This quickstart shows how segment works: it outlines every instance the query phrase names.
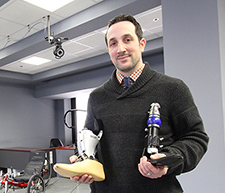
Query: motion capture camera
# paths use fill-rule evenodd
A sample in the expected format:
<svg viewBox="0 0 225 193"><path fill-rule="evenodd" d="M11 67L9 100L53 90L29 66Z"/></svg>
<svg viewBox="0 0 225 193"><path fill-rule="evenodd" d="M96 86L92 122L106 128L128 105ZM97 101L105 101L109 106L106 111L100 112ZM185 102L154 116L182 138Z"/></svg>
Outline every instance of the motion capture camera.
<svg viewBox="0 0 225 193"><path fill-rule="evenodd" d="M59 38L53 38L53 41L52 39L51 44L52 44L56 46L53 52L53 55L54 53L56 59L59 59L63 57L65 53L64 49L62 47L62 38L58 37ZM65 38L63 39L67 39L69 38Z"/></svg>
<svg viewBox="0 0 225 193"><path fill-rule="evenodd" d="M68 40L68 38L55 37L51 36L51 37L48 38L48 37L45 38L47 42L48 40L51 45L55 45L56 46L54 50L53 49L53 54L54 54L56 59L59 59L63 57L65 53L64 49L62 47L63 40Z"/></svg>
<svg viewBox="0 0 225 193"><path fill-rule="evenodd" d="M62 41L64 40L68 40L68 38L62 37L56 37L54 36L54 32L51 32L50 27L50 15L47 16L48 33L48 37L45 37L45 40L49 42L51 45L55 45L56 46L54 50L53 49L53 54L54 54L56 59L59 59L63 57L65 52L62 47Z"/></svg>
<svg viewBox="0 0 225 193"><path fill-rule="evenodd" d="M54 54L56 59L61 59L59 58L63 57L64 53L65 53L64 49L63 49L61 44L57 44L55 50L54 48L53 54Z"/></svg>

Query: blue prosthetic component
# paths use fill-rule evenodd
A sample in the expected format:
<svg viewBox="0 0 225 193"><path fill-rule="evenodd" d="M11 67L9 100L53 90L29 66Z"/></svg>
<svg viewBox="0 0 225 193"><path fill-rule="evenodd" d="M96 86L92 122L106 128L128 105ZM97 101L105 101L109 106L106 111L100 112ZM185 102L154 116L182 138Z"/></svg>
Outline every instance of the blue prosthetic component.
<svg viewBox="0 0 225 193"><path fill-rule="evenodd" d="M147 123L148 127L155 126L160 127L161 125L161 120L159 116L155 116L153 115L149 117L147 121Z"/></svg>

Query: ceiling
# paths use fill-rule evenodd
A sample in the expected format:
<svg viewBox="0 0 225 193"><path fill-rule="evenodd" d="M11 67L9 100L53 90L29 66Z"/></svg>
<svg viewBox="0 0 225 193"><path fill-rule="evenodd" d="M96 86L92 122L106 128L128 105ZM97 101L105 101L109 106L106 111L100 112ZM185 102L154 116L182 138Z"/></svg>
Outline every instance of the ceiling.
<svg viewBox="0 0 225 193"><path fill-rule="evenodd" d="M162 10L160 1L156 0L150 3L145 0L122 0L118 1L112 0L75 0L69 4L53 12L50 12L30 4L22 0L2 0L0 4L0 81L10 81L14 82L19 80L23 82L27 82L31 83L58 77L64 76L70 72L87 68L88 66L83 65L83 61L86 61L91 58L105 58L107 54L106 46L104 40L104 31L109 20L120 13L130 13L139 21L143 28L144 36L147 41L154 41L163 36L162 23ZM50 15L51 31L57 37L66 37L70 40L63 42L62 46L66 54L60 59L56 59L53 53L55 46L50 44L45 39L48 35L48 27L47 16ZM32 56L41 57L51 61L41 65L33 65L20 62Z"/></svg>

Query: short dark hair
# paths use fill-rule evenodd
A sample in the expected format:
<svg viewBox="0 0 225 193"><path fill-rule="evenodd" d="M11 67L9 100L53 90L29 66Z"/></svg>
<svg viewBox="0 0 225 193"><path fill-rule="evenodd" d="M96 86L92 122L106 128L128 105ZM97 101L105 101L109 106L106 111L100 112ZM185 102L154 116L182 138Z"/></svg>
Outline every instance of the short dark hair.
<svg viewBox="0 0 225 193"><path fill-rule="evenodd" d="M105 41L107 46L108 46L107 39L108 30L113 24L123 21L128 21L134 24L135 28L135 32L139 40L140 41L143 37L143 33L141 25L140 25L134 17L128 14L121 14L117 16L110 20L107 27L107 31L105 35Z"/></svg>

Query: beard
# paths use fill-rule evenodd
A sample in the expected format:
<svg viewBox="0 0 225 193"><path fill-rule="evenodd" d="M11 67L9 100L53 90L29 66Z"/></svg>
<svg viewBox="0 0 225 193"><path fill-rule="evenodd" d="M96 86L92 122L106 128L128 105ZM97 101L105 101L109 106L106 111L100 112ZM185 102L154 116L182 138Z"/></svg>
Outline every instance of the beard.
<svg viewBox="0 0 225 193"><path fill-rule="evenodd" d="M118 63L118 61L114 64L116 68L122 72L125 72L126 73L131 71L131 73L134 68L135 70L135 68L140 61L140 58L135 59L137 60L133 59L130 55L129 58L123 61L119 61ZM131 61L128 61L129 60Z"/></svg>

